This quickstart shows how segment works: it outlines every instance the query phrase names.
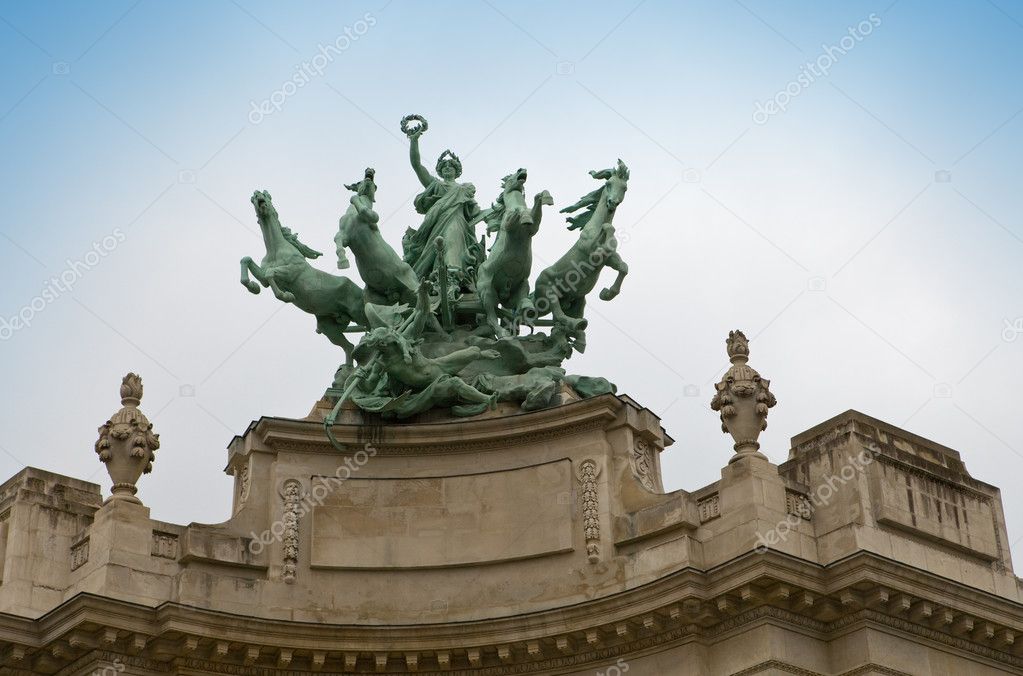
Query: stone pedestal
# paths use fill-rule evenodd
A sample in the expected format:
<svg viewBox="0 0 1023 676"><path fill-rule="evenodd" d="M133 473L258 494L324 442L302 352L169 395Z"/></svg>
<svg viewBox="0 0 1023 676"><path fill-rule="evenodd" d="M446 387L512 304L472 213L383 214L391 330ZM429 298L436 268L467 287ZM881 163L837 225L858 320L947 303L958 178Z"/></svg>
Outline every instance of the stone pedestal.
<svg viewBox="0 0 1023 676"><path fill-rule="evenodd" d="M526 414L508 406L478 418L385 424L344 409L334 432L346 452L337 452L322 433L326 401L304 419L262 418L229 444L227 470L235 478L233 516L223 523L181 525L155 521L145 507L124 500L103 504L98 486L28 468L0 488L0 671L16 675L70 673L296 675L317 674L613 674L873 674L1022 673L1020 582L1012 575L998 490L971 478L956 452L851 411L796 437L788 461L779 467L751 452L724 466L720 480L694 491L663 492L659 456L672 442L654 415L627 397L607 395Z"/></svg>

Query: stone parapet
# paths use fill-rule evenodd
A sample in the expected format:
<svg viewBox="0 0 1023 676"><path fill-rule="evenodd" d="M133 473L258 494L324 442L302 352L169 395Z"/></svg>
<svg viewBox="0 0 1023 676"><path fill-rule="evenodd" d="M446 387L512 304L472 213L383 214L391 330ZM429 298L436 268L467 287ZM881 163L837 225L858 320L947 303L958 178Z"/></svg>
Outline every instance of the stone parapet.
<svg viewBox="0 0 1023 676"><path fill-rule="evenodd" d="M813 516L810 520L820 563L830 563L860 551L868 551L1014 599L1020 599L1008 546L1008 539L999 490L970 476L958 452L855 411L848 411L793 438L789 460L778 468L783 477L807 486L807 492L796 496Z"/></svg>
<svg viewBox="0 0 1023 676"><path fill-rule="evenodd" d="M153 520L147 507L120 499L103 504L98 486L29 468L0 487L0 645L1 673L88 673L111 666L126 674L305 674L310 673L591 674L628 666L631 674L864 674L1023 673L1023 616L1019 581L1012 572L998 490L969 476L958 453L858 413L850 411L794 438L789 460L777 467L756 453L741 454L723 468L720 480L694 491L663 492L659 456L672 442L654 415L627 397L605 395L531 413L503 410L481 418L382 425L348 410L334 429L341 453L324 436L321 405L304 420L262 418L229 444L227 472L235 477L233 515L224 523L179 525Z"/></svg>
<svg viewBox="0 0 1023 676"><path fill-rule="evenodd" d="M37 617L63 602L73 569L81 568L92 554L90 531L94 516L102 501L99 485L28 467L0 485L0 612Z"/></svg>

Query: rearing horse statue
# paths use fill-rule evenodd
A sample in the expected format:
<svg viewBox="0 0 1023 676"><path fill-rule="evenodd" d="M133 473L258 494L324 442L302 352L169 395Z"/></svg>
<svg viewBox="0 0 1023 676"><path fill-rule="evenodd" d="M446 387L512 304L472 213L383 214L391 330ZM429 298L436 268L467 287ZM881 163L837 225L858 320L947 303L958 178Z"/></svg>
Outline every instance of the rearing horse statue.
<svg viewBox="0 0 1023 676"><path fill-rule="evenodd" d="M602 187L588 194L572 205L561 210L561 213L573 213L585 208L581 214L568 217L569 229L581 229L579 239L556 263L541 272L536 282L533 297L536 318L551 312L555 322L555 327L573 339L574 348L581 353L585 350L585 329L588 321L583 317L587 295L595 286L603 267L609 267L619 272L613 283L599 293L600 300L609 301L619 294L623 280L628 273L628 266L619 255L612 222L617 208L625 198L629 176L628 167L619 159L615 168L589 172L593 178L605 181Z"/></svg>
<svg viewBox="0 0 1023 676"><path fill-rule="evenodd" d="M502 192L491 209L484 213L488 232L497 231L497 237L487 257L479 267L476 284L476 289L488 323L499 338L510 335L510 331L501 325L498 316L498 304L514 313L521 313L529 303L529 278L532 263L531 240L540 227L543 205L553 205L553 199L546 189L535 196L532 209L527 208L523 190L528 171L521 168L502 179Z"/></svg>
<svg viewBox="0 0 1023 676"><path fill-rule="evenodd" d="M349 247L354 255L357 268L366 286L364 290L366 302L383 305L404 303L415 306L419 281L411 266L407 264L383 238L378 225L380 216L373 209L377 187L375 183L375 169L367 168L362 181L344 186L357 194L351 198L349 206L339 222L339 231L335 237L339 269L346 269L350 264L344 250Z"/></svg>
<svg viewBox="0 0 1023 676"><path fill-rule="evenodd" d="M305 259L314 259L322 255L300 242L296 234L281 224L268 192L256 190L251 199L264 240L267 252L260 265L256 265L251 257L241 258L241 283L251 292L257 295L260 291L259 285L249 278L249 273L262 285L271 289L277 298L315 316L317 321L317 330L345 351L346 365L351 366L354 347L344 334L344 329L354 322L364 326L366 322L362 289L348 278L332 275L312 267Z"/></svg>

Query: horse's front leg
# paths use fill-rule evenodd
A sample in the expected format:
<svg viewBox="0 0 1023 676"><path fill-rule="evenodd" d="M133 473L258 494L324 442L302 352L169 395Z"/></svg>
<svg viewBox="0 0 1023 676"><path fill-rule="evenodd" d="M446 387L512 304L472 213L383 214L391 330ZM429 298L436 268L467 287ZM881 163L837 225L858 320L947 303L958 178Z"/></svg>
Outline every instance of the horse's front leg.
<svg viewBox="0 0 1023 676"><path fill-rule="evenodd" d="M274 275L272 273L266 275L267 283L276 297L280 300L286 303L292 303L295 299L294 295L290 292L282 289L279 285Z"/></svg>
<svg viewBox="0 0 1023 676"><path fill-rule="evenodd" d="M628 266L618 254L614 253L606 260L605 265L617 271L618 275L610 287L603 289L598 296L601 300L608 301L616 297L620 292L623 281L629 270Z"/></svg>
<svg viewBox="0 0 1023 676"><path fill-rule="evenodd" d="M245 257L240 261L241 269L241 275L240 282L252 293L257 295L260 291L259 285L248 277L250 272L264 287L268 284L263 270L255 263L251 257Z"/></svg>
<svg viewBox="0 0 1023 676"><path fill-rule="evenodd" d="M553 205L554 201L551 195L546 189L534 196L534 204L532 210L532 216L533 224L531 230L531 234L535 235L538 231L540 226L542 215L542 207L545 205L549 206Z"/></svg>

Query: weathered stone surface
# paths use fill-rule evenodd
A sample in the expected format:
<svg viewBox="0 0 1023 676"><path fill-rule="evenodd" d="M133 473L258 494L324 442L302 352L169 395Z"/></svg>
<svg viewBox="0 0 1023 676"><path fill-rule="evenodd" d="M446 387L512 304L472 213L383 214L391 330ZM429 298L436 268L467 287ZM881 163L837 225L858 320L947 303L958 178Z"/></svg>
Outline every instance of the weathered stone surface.
<svg viewBox="0 0 1023 676"><path fill-rule="evenodd" d="M1023 674L1018 637L1023 621L1019 580L1012 574L998 490L971 478L957 453L857 412L848 412L794 438L789 460L779 467L750 453L723 467L720 480L692 492L661 493L659 454L671 443L656 417L626 397L603 395L524 415L513 405L481 418L370 426L352 409L335 429L346 453L338 454L322 435L323 406L305 420L262 418L230 445L227 472L235 477L233 517L224 523L179 525L152 520L146 508L123 500L102 505L98 486L29 468L0 487L0 669L4 674L87 673L113 668L128 674L242 674L255 676L357 673L494 674L662 674ZM651 449L639 469L636 448Z"/></svg>
<svg viewBox="0 0 1023 676"><path fill-rule="evenodd" d="M409 478L349 479L342 491L333 491L312 510L311 566L322 568L422 568L473 565L569 552L573 549L573 526L571 462L564 460L504 471L430 478ZM314 493L317 486L330 486L314 480Z"/></svg>
<svg viewBox="0 0 1023 676"><path fill-rule="evenodd" d="M1012 567L999 489L970 477L958 452L855 411L848 411L794 438L790 459L779 468L782 476L807 486L813 516L811 520L821 563L828 563L860 550L873 551L995 593L1005 593L1004 574L1011 576Z"/></svg>

